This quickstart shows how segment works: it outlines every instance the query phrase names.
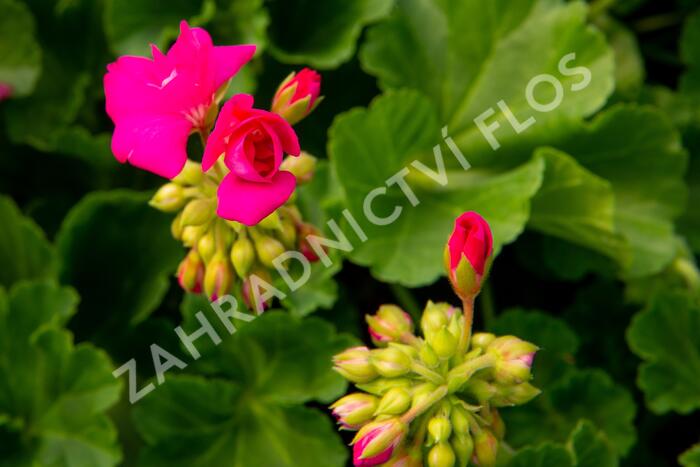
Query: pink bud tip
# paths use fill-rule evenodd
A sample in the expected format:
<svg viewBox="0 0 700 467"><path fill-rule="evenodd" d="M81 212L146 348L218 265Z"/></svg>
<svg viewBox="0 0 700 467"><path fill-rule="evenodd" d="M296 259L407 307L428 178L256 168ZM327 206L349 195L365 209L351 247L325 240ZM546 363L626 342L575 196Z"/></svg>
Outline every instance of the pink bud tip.
<svg viewBox="0 0 700 467"><path fill-rule="evenodd" d="M493 245L492 234L489 225L479 214L470 211L463 214L456 219L454 229L449 239L448 244L450 259L450 270L454 271L457 267L463 255L465 256L472 266L477 274L483 274L486 262L492 253Z"/></svg>

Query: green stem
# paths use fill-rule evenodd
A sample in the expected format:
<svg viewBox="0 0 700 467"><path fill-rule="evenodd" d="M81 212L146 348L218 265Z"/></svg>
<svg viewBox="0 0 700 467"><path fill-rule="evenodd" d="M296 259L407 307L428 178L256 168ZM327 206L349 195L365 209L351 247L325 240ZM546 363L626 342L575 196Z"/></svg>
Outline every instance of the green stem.
<svg viewBox="0 0 700 467"><path fill-rule="evenodd" d="M471 336L473 322L474 302L473 298L463 300L463 325L457 351L457 356L461 357L465 354L468 347Z"/></svg>
<svg viewBox="0 0 700 467"><path fill-rule="evenodd" d="M444 383L444 377L438 373L428 368L419 362L417 361L413 361L411 369L414 373L418 374L433 383L439 385Z"/></svg>
<svg viewBox="0 0 700 467"><path fill-rule="evenodd" d="M440 386L436 390L423 400L422 400L420 404L415 406L408 411L400 418L401 422L408 424L443 398L448 394L448 390L446 386Z"/></svg>
<svg viewBox="0 0 700 467"><path fill-rule="evenodd" d="M398 284L391 284L390 287L396 299L404 310L410 314L415 323L420 323L421 313L419 304L409 289Z"/></svg>

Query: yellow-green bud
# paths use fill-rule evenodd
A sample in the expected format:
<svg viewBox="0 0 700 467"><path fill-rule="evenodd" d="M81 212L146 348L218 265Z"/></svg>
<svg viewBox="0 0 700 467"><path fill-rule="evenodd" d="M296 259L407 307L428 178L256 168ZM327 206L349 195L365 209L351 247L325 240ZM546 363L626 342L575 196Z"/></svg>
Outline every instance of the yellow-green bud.
<svg viewBox="0 0 700 467"><path fill-rule="evenodd" d="M457 457L459 467L466 467L471 459L474 451L474 442L470 435L463 435L457 434L452 437L451 442L452 447Z"/></svg>
<svg viewBox="0 0 700 467"><path fill-rule="evenodd" d="M218 251L207 265L204 280L204 292L213 300L228 294L231 290L234 280L234 274L227 257L222 253Z"/></svg>
<svg viewBox="0 0 700 467"><path fill-rule="evenodd" d="M482 429L474 435L474 444L475 456L480 467L492 467L496 465L496 460L498 448L498 440L490 430L486 429Z"/></svg>
<svg viewBox="0 0 700 467"><path fill-rule="evenodd" d="M195 199L187 203L182 213L181 222L183 226L198 226L206 223L213 219L215 212L216 204L213 200L201 198L199 199Z"/></svg>
<svg viewBox="0 0 700 467"><path fill-rule="evenodd" d="M370 350L366 347L361 346L348 349L333 357L334 370L350 381L356 383L366 383L375 379L378 375L376 369L370 362Z"/></svg>
<svg viewBox="0 0 700 467"><path fill-rule="evenodd" d="M495 385L496 394L491 397L491 403L496 407L512 406L525 404L541 393L540 390L529 383L519 383L521 384L507 385Z"/></svg>
<svg viewBox="0 0 700 467"><path fill-rule="evenodd" d="M174 239L180 240L182 236L183 227L181 223L182 212L179 212L176 216L171 224L171 233Z"/></svg>
<svg viewBox="0 0 700 467"><path fill-rule="evenodd" d="M257 255L263 265L271 268L274 267L273 260L286 251L284 245L279 241L269 236L263 235L256 238L254 242Z"/></svg>
<svg viewBox="0 0 700 467"><path fill-rule="evenodd" d="M279 237L284 245L288 249L296 249L297 230L295 225L292 220L287 218L282 221L281 225L281 229L279 232Z"/></svg>
<svg viewBox="0 0 700 467"><path fill-rule="evenodd" d="M436 443L446 442L449 438L452 431L452 427L450 421L446 417L442 416L435 416L429 420L428 425L428 431L432 438Z"/></svg>
<svg viewBox="0 0 700 467"><path fill-rule="evenodd" d="M492 408L490 413L491 417L490 426L493 432L498 439L502 440L504 437L506 428L504 423L498 411L494 408Z"/></svg>
<svg viewBox="0 0 700 467"><path fill-rule="evenodd" d="M423 401L433 393L437 388L436 384L430 383L424 383L415 387L412 396L412 403L411 407L413 408L421 405Z"/></svg>
<svg viewBox="0 0 700 467"><path fill-rule="evenodd" d="M159 188L158 190L149 202L149 205L163 212L174 212L182 208L186 201L186 198L183 187L174 183L167 183Z"/></svg>
<svg viewBox="0 0 700 467"><path fill-rule="evenodd" d="M375 415L400 415L407 411L411 404L412 399L408 389L400 387L395 387L386 392L380 401L375 413Z"/></svg>
<svg viewBox="0 0 700 467"><path fill-rule="evenodd" d="M378 399L372 395L361 393L354 393L341 398L332 405L330 407L334 416L343 429L356 430L372 419L378 403Z"/></svg>
<svg viewBox="0 0 700 467"><path fill-rule="evenodd" d="M277 211L274 211L266 217L261 220L257 225L258 226L264 229L271 230L281 230L281 222L280 217Z"/></svg>
<svg viewBox="0 0 700 467"><path fill-rule="evenodd" d="M457 350L458 340L448 329L445 325L432 334L428 340L433 349L438 357L443 360L447 360L453 356Z"/></svg>
<svg viewBox="0 0 700 467"><path fill-rule="evenodd" d="M439 365L440 361L437 355L430 345L429 343L425 342L420 349L419 354L420 359L426 366L430 368L434 368Z"/></svg>
<svg viewBox="0 0 700 467"><path fill-rule="evenodd" d="M201 237L209 228L205 225L200 225L196 226L185 226L182 230L181 236L181 240L185 246L190 247L196 246L198 241Z"/></svg>
<svg viewBox="0 0 700 467"><path fill-rule="evenodd" d="M478 333L474 333L471 339L471 344L472 348L480 348L485 349L489 345L495 340L496 336L491 333L482 332Z"/></svg>
<svg viewBox="0 0 700 467"><path fill-rule="evenodd" d="M203 235L199 239L197 243L197 250L206 264L211 260L214 255L216 251L216 247L213 233L209 231Z"/></svg>
<svg viewBox="0 0 700 467"><path fill-rule="evenodd" d="M236 271L240 277L246 277L251 268L255 259L255 253L253 244L249 238L245 235L240 235L236 241L233 244L230 255L231 261Z"/></svg>
<svg viewBox="0 0 700 467"><path fill-rule="evenodd" d="M454 430L455 434L462 435L468 435L470 430L469 423L469 419L467 413L465 409L459 405L455 405L450 415L451 423Z"/></svg>
<svg viewBox="0 0 700 467"><path fill-rule="evenodd" d="M313 177L317 162L316 158L304 151L302 151L300 155L296 157L286 157L280 166L280 170L285 170L291 172L296 178L298 183L301 184L309 182Z"/></svg>
<svg viewBox="0 0 700 467"><path fill-rule="evenodd" d="M382 396L391 389L396 387L407 388L411 388L413 381L407 378L391 378L393 379L380 378L367 383L356 384L357 388L366 392L380 396Z"/></svg>
<svg viewBox="0 0 700 467"><path fill-rule="evenodd" d="M188 159L183 169L176 177L172 179L173 182L182 185L197 185L201 182L204 175L200 164Z"/></svg>
<svg viewBox="0 0 700 467"><path fill-rule="evenodd" d="M513 336L505 336L496 338L485 350L496 358L496 362L494 368L496 383L511 384L523 382L529 380L531 376L531 368L535 354L538 349L535 345Z"/></svg>
<svg viewBox="0 0 700 467"><path fill-rule="evenodd" d="M384 345L390 342L401 342L403 335L413 333L413 323L411 317L404 311L396 305L381 305L375 315L367 315L366 318L369 328L369 332L374 343L379 346Z"/></svg>
<svg viewBox="0 0 700 467"><path fill-rule="evenodd" d="M183 260L178 267L177 275L178 281L184 290L191 292L200 293L204 274L204 265L198 252L194 249L192 249Z"/></svg>
<svg viewBox="0 0 700 467"><path fill-rule="evenodd" d="M455 455L452 449L447 442L437 443L434 447L432 447L428 454L428 467L453 467L455 464Z"/></svg>
<svg viewBox="0 0 700 467"><path fill-rule="evenodd" d="M405 353L397 348L389 347L390 348L372 350L370 360L380 375L390 378L400 376L410 371L411 365L411 358Z"/></svg>

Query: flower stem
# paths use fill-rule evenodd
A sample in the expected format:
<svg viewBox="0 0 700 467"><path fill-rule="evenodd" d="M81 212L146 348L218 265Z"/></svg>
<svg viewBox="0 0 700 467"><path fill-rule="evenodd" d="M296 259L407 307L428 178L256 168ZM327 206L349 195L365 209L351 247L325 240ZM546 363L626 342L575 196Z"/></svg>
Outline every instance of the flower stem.
<svg viewBox="0 0 700 467"><path fill-rule="evenodd" d="M413 361L411 368L412 371L422 376L431 382L435 384L443 384L445 380L443 376L436 372L428 368L419 362L417 361Z"/></svg>
<svg viewBox="0 0 700 467"><path fill-rule="evenodd" d="M448 390L446 386L439 386L436 390L423 400L422 400L420 404L415 406L408 411L400 418L401 422L408 424L443 398L448 394Z"/></svg>
<svg viewBox="0 0 700 467"><path fill-rule="evenodd" d="M463 300L463 326L458 346L457 355L461 358L465 354L468 347L471 336L473 322L474 302L474 298L470 298Z"/></svg>

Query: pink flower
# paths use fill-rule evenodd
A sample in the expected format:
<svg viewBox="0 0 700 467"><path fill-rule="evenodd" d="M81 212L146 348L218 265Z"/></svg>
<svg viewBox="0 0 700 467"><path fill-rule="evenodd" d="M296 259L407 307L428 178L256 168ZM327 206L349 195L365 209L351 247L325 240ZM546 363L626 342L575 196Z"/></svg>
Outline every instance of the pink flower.
<svg viewBox="0 0 700 467"><path fill-rule="evenodd" d="M493 252L493 242L491 230L487 222L478 214L474 212L466 212L456 219L454 229L445 248L445 264L449 278L456 293L464 299L473 298L480 290L483 277L488 271Z"/></svg>
<svg viewBox="0 0 700 467"><path fill-rule="evenodd" d="M0 82L0 102L10 97L11 97L12 93L13 93L13 89L11 85L6 83Z"/></svg>
<svg viewBox="0 0 700 467"><path fill-rule="evenodd" d="M277 90L273 99L272 111L281 115L291 124L295 124L309 114L320 102L321 76L315 71L304 67L299 73L292 73L284 80Z"/></svg>
<svg viewBox="0 0 700 467"><path fill-rule="evenodd" d="M134 56L123 56L106 67L108 71L104 78L107 113L116 125L112 140L112 151L117 159L168 178L173 178L181 171L187 159L186 145L189 134L194 129L203 129L207 127L207 113L214 102L217 90L251 59L255 51L254 45L227 46L213 46L209 33L199 28L190 28L184 20L180 25L180 35L165 56L157 47L152 46L153 59Z"/></svg>
<svg viewBox="0 0 700 467"><path fill-rule="evenodd" d="M358 433L354 440L353 451L353 462L356 467L364 467L373 466L385 463L391 458L393 453L396 448L402 441L407 429L406 425L397 419L390 419L385 421L372 423L364 426Z"/></svg>
<svg viewBox="0 0 700 467"><path fill-rule="evenodd" d="M217 214L221 217L248 225L255 225L285 203L295 189L296 179L290 172L279 169L285 153L295 156L299 155L300 149L296 134L290 125L278 115L267 111L253 108L253 97L246 94L240 94L231 98L222 108L213 131L208 140L205 150L202 165L204 171L208 170L223 153L226 166L232 171L222 181L218 190L218 205Z"/></svg>

